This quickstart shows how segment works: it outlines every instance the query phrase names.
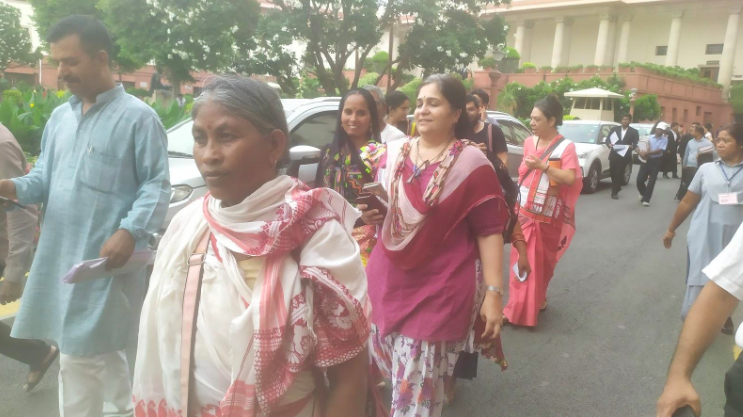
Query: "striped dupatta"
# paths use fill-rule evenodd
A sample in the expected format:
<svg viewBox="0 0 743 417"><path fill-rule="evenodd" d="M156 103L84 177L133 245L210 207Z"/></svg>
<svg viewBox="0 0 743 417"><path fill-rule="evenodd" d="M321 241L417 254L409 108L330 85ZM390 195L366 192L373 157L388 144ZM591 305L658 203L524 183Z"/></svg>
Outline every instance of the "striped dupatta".
<svg viewBox="0 0 743 417"><path fill-rule="evenodd" d="M181 300L176 290L184 279L183 268L198 239L208 231L212 233L210 248L226 271L224 278L234 284L246 309L237 317L224 317L230 321L230 353L232 381L222 401L201 412L198 416L245 417L274 415L273 411L283 411L282 415L291 415L280 404L299 374L309 368L325 368L345 362L360 353L366 346L370 329L367 319L370 307L366 293L366 281L351 230L359 214L336 192L323 188L310 190L296 179L282 176L267 183L238 205L223 209L220 201L208 195L198 204L192 204L177 215L163 239L142 316L138 357L134 380L135 416L180 416L180 394L177 389L180 373L179 356L163 354L171 343L178 346L180 339ZM249 288L233 254L266 258L253 287ZM343 243L354 246L353 256L337 257L333 249ZM312 240L315 234L332 230L336 239Z"/></svg>

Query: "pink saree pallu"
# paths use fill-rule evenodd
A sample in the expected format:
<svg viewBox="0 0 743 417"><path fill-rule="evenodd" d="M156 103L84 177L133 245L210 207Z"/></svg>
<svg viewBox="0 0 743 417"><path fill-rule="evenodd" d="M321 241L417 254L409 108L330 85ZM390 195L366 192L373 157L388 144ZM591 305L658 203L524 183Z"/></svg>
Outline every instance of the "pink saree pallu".
<svg viewBox="0 0 743 417"><path fill-rule="evenodd" d="M568 140L563 140L550 155L544 155L545 162L549 161L551 167L566 170L574 170L576 177L573 185L557 185L549 179L548 175L538 170L529 170L523 162L519 169L521 202L519 219L527 244L527 254L532 272L525 281L521 282L512 269L518 262L518 252L512 249L510 259L509 300L503 312L511 324L533 327L537 325L539 311L546 299L548 286L554 274L556 265L571 243L575 230L575 205L582 189L582 175L574 144ZM524 159L531 155L541 156L542 152L535 149L536 136L526 140L524 151ZM548 147L560 140L562 136L557 136Z"/></svg>
<svg viewBox="0 0 743 417"><path fill-rule="evenodd" d="M441 417L444 385L452 375L459 353L479 351L487 358L505 367L500 338L486 341L475 338L484 330L477 325L484 292L476 236L502 233L508 213L499 182L492 166L483 153L468 141L455 141L441 163L417 168L408 156L416 139L388 143L387 166L380 170L379 179L388 191L390 198L390 210L379 233L379 242L367 265L370 296L373 305L372 354L381 374L391 380L393 395L390 415L394 417ZM487 232L479 235L473 223L478 207L492 208L491 222L477 223L487 226ZM379 414L387 414L379 407Z"/></svg>

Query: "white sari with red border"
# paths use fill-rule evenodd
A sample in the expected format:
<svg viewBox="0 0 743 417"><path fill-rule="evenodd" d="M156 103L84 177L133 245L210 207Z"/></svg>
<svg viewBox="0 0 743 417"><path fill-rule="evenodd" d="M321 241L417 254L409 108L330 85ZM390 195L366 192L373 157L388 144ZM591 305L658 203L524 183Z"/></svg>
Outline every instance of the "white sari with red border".
<svg viewBox="0 0 743 417"><path fill-rule="evenodd" d="M311 190L293 178L282 176L265 184L240 204L227 208L209 195L189 206L176 216L162 240L142 313L133 391L136 417L182 416L180 392L180 367L182 304L188 258L205 232L213 235L208 249L222 266L214 268L205 265L204 282L209 278L217 280L225 297L224 308L210 308L214 303L199 303L193 366L198 371L196 386L221 387L225 381L209 381L209 375L220 375L218 356L228 359L229 385L223 393L217 388L211 395L212 401L206 401L202 391L193 394L199 403L194 408L197 416L300 416L314 393L294 393L295 385L306 387L306 374L342 363L361 353L368 341L370 305L367 296L366 276L351 232L359 213L334 191L325 188ZM233 253L264 259L253 288L249 287ZM227 328L229 334L210 334L224 339L226 343L199 343L210 330L209 322ZM210 287L202 284L202 300L210 300ZM307 400L286 405L286 398Z"/></svg>

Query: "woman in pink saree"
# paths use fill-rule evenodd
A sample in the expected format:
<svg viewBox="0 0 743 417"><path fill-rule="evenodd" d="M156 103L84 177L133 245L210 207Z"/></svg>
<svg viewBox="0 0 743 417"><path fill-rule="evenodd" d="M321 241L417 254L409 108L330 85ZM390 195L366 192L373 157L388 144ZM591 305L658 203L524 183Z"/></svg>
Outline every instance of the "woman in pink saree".
<svg viewBox="0 0 743 417"><path fill-rule="evenodd" d="M512 250L510 262L509 300L504 311L504 320L516 325L533 327L537 325L539 311L548 308L546 299L548 286L558 262L569 246L575 231L575 205L582 189L582 175L574 143L560 135L557 129L562 123L563 108L555 96L549 96L535 103L531 116L531 128L534 135L526 140L524 148L524 159L519 169L520 201L519 219L527 244L527 251L531 272L526 278L517 276L513 271L513 267L518 261L519 254Z"/></svg>
<svg viewBox="0 0 743 417"><path fill-rule="evenodd" d="M378 243L369 260L367 271L373 319L371 342L375 363L392 384L391 416L396 417L440 417L443 407L445 386L450 382L459 353L477 351L505 367L499 338L502 316L502 291L503 231L508 212L495 170L481 150L465 139L471 129L465 110L466 91L460 80L444 75L432 75L422 85L417 98L416 121L421 137L389 143L386 162L377 177L389 196L389 213L385 216L361 206L367 224L382 224Z"/></svg>

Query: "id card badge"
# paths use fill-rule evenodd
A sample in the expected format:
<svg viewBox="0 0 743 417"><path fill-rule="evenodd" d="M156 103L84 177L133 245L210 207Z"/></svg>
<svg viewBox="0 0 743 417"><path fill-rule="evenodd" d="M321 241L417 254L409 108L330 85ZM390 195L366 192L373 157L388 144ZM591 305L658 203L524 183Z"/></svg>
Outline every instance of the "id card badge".
<svg viewBox="0 0 743 417"><path fill-rule="evenodd" d="M737 205L739 204L738 195L737 193L721 193L718 198L720 206L721 205Z"/></svg>

